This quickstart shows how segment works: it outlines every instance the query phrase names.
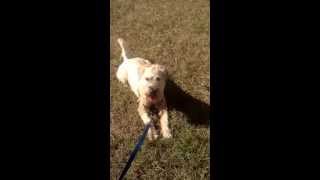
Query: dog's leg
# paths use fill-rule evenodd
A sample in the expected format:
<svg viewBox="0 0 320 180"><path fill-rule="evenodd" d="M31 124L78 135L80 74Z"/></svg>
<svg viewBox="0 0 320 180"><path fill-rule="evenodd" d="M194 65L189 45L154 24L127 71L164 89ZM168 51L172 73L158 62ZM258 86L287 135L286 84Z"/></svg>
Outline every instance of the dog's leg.
<svg viewBox="0 0 320 180"><path fill-rule="evenodd" d="M116 73L116 76L119 81L124 85L127 86L127 77L128 79L127 71L124 66L125 65L121 64L118 69Z"/></svg>
<svg viewBox="0 0 320 180"><path fill-rule="evenodd" d="M137 100L138 104L140 100L140 95L138 90L136 89L132 89L132 90L138 99Z"/></svg>
<svg viewBox="0 0 320 180"><path fill-rule="evenodd" d="M161 113L160 118L160 123L162 136L165 138L171 138L172 136L169 128L168 121L168 113L166 109L162 110L161 109L160 115Z"/></svg>
<svg viewBox="0 0 320 180"><path fill-rule="evenodd" d="M164 105L159 112L160 120L161 132L163 137L166 138L171 138L172 136L169 128L168 119L168 113L166 105Z"/></svg>
<svg viewBox="0 0 320 180"><path fill-rule="evenodd" d="M150 128L148 132L147 136L150 141L157 139L158 136L154 133L156 131L154 126L153 122L151 122L151 119L148 114L147 111L148 110L144 107L143 103L139 102L138 112L145 125L149 123L150 122L152 123L151 124Z"/></svg>

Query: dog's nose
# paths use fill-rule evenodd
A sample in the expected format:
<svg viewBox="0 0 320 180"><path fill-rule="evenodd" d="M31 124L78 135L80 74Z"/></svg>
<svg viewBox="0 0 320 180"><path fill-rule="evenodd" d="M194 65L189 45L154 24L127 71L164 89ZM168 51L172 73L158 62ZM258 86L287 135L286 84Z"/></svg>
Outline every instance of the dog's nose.
<svg viewBox="0 0 320 180"><path fill-rule="evenodd" d="M158 90L151 87L149 87L151 95L152 94L156 94L157 91Z"/></svg>

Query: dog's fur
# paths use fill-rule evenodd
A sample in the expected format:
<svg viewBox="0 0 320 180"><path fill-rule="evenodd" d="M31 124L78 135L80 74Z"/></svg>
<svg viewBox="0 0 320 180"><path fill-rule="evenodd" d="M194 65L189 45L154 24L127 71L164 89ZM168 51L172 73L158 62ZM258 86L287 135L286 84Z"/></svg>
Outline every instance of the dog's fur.
<svg viewBox="0 0 320 180"><path fill-rule="evenodd" d="M153 108L157 108L160 119L161 134L165 138L170 138L171 134L170 130L168 126L168 115L167 106L164 94L164 90L166 82L167 76L167 72L166 68L162 65L157 64L153 64L149 61L145 59L137 57L132 59L127 58L125 50L123 44L123 39L119 38L118 42L121 48L121 56L123 60L122 64L118 68L116 75L119 81L124 84L128 83L131 89L137 97L139 105L138 112L145 125L151 121L151 127L148 132L148 136L149 140L155 139L159 136L150 117L148 112Z"/></svg>

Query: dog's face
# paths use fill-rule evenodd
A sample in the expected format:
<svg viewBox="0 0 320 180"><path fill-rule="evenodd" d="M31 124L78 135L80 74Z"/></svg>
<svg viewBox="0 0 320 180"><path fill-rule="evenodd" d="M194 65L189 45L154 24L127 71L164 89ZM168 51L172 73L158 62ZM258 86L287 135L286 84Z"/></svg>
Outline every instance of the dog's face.
<svg viewBox="0 0 320 180"><path fill-rule="evenodd" d="M142 95L147 98L148 101L153 102L157 101L160 98L162 98L166 80L167 76L167 71L165 67L161 65L152 65L150 66L145 68L142 76L140 80L139 90L141 95Z"/></svg>

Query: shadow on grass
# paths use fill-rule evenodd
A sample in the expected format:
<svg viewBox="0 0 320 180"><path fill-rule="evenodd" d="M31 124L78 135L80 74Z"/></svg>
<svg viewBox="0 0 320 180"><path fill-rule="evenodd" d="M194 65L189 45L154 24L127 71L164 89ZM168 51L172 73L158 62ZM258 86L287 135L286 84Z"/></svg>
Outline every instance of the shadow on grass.
<svg viewBox="0 0 320 180"><path fill-rule="evenodd" d="M169 79L167 82L166 86L165 93L168 109L171 110L173 109L181 112L185 115L187 116L188 122L194 125L209 127L209 123L210 105L207 104L193 97L187 93L176 84L173 80Z"/></svg>

